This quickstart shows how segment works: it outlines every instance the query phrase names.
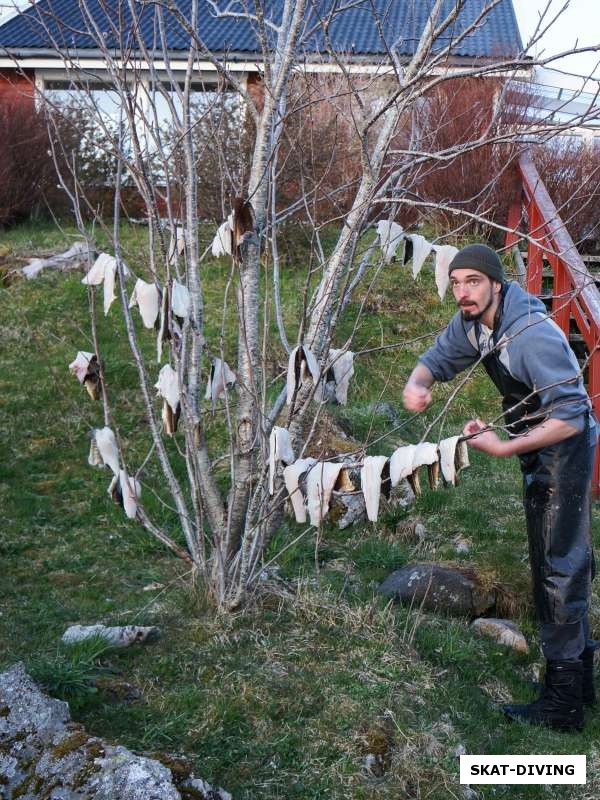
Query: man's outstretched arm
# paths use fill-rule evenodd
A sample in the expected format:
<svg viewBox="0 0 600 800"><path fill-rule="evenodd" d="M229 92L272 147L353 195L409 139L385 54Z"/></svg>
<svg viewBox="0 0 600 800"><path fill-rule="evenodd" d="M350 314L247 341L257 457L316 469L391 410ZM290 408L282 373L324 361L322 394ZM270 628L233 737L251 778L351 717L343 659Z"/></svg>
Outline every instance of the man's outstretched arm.
<svg viewBox="0 0 600 800"><path fill-rule="evenodd" d="M403 401L407 410L414 412L420 412L426 409L432 402L431 387L435 381L431 370L420 361L413 370L405 386L403 393Z"/></svg>
<svg viewBox="0 0 600 800"><path fill-rule="evenodd" d="M562 419L550 418L532 428L528 432L508 440L501 440L494 431L488 430L468 440L468 445L487 454L498 457L508 457L533 451L559 442L579 432L577 428ZM467 422L462 435L471 436L487 426L484 422L478 419Z"/></svg>

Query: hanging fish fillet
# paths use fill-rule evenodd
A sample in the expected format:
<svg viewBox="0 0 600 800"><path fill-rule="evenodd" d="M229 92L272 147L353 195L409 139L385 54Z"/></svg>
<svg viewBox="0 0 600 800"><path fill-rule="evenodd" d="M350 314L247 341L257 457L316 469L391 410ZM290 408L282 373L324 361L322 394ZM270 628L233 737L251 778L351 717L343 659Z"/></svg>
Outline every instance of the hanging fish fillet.
<svg viewBox="0 0 600 800"><path fill-rule="evenodd" d="M167 259L170 266L176 264L177 256L183 254L185 250L185 242L184 229L180 226L175 226L175 235L172 235L171 237Z"/></svg>
<svg viewBox="0 0 600 800"><path fill-rule="evenodd" d="M305 523L307 515L306 501L299 484L301 476L316 463L316 459L310 458L299 459L283 469L283 476L286 488L290 497L296 520L299 523Z"/></svg>
<svg viewBox="0 0 600 800"><path fill-rule="evenodd" d="M403 227L391 220L382 220L377 223L376 229L379 237L379 243L385 263L390 263L394 257L397 249L404 236L404 232Z"/></svg>
<svg viewBox="0 0 600 800"><path fill-rule="evenodd" d="M130 298L129 309L137 305L145 328L152 329L154 326L159 313L160 297L159 291L154 283L148 283L139 278L135 284L133 292Z"/></svg>
<svg viewBox="0 0 600 800"><path fill-rule="evenodd" d="M137 512L137 502L141 493L141 487L139 482L129 477L125 470L121 469L118 474L114 477L109 486L108 491L114 501L124 509L126 516L130 519L135 519Z"/></svg>
<svg viewBox="0 0 600 800"><path fill-rule="evenodd" d="M402 479L407 477L412 474L414 456L416 445L406 445L400 447L395 450L390 459L390 477L392 487L395 487Z"/></svg>
<svg viewBox="0 0 600 800"><path fill-rule="evenodd" d="M103 283L107 266L111 268L116 268L116 261L114 257L106 253L100 253L91 268L81 281L82 284L93 286L94 285L99 285Z"/></svg>
<svg viewBox="0 0 600 800"><path fill-rule="evenodd" d="M456 247L449 245L433 245L433 249L436 253L435 268L435 280L440 300L443 300L449 284L449 278L448 269L451 262L458 251Z"/></svg>
<svg viewBox="0 0 600 800"><path fill-rule="evenodd" d="M439 445L442 474L446 483L450 485L456 486L458 482L458 473L464 468L469 466L468 450L466 441L460 440L460 436L454 436L440 441Z"/></svg>
<svg viewBox="0 0 600 800"><path fill-rule="evenodd" d="M335 398L339 405L347 405L347 398L350 379L354 373L354 353L351 351L344 351L340 349L330 349L329 354L329 360L332 364L331 368L335 381Z"/></svg>
<svg viewBox="0 0 600 800"><path fill-rule="evenodd" d="M115 277L117 265L116 260L113 258L111 263L106 264L104 275L103 296L103 304L105 317L107 315L113 302L116 298L115 291Z"/></svg>
<svg viewBox="0 0 600 800"><path fill-rule="evenodd" d="M115 436L112 430L108 426L100 429L94 429L92 432L92 438L88 463L92 466L108 466L116 476L119 474L119 456L117 444Z"/></svg>
<svg viewBox="0 0 600 800"><path fill-rule="evenodd" d="M365 456L361 471L361 486L364 497L368 519L373 522L377 521L381 491L382 471L388 459L384 456Z"/></svg>
<svg viewBox="0 0 600 800"><path fill-rule="evenodd" d="M290 405L297 388L299 388L302 383L310 375L315 385L317 385L320 377L320 371L319 366L312 352L307 348L302 345L294 347L291 352L288 360L287 383L287 404Z"/></svg>
<svg viewBox="0 0 600 800"><path fill-rule="evenodd" d="M91 398L95 400L99 399L101 388L100 370L98 361L95 354L84 351L78 351L76 358L69 365L69 369L85 387Z"/></svg>
<svg viewBox="0 0 600 800"><path fill-rule="evenodd" d="M340 471L344 465L327 462L317 462L312 468L308 474L306 483L307 487L307 504L311 525L318 527L329 511L331 495Z"/></svg>
<svg viewBox="0 0 600 800"><path fill-rule="evenodd" d="M276 461L283 461L288 465L292 463L295 459L288 430L282 427L274 426L270 434L269 447L269 491L271 495L274 493L274 481L276 465Z"/></svg>
<svg viewBox="0 0 600 800"><path fill-rule="evenodd" d="M180 284L177 280L173 280L171 292L171 309L173 314L181 319L182 323L188 320L191 306L191 299L189 291L186 286Z"/></svg>
<svg viewBox="0 0 600 800"><path fill-rule="evenodd" d="M427 466L428 472L429 483L432 489L438 488L439 482L439 449L437 444L425 442L416 445L413 461L413 470L412 481L416 487L415 494L420 494L420 483L418 470L422 466Z"/></svg>
<svg viewBox="0 0 600 800"><path fill-rule="evenodd" d="M176 431L180 413L180 391L178 373L168 364L162 367L159 373L158 381L155 385L158 396L163 398L162 418L167 435L172 436Z"/></svg>
<svg viewBox="0 0 600 800"><path fill-rule="evenodd" d="M405 265L412 257L412 270L413 278L416 278L420 272L425 261L429 255L432 249L432 245L424 236L417 234L412 234L407 237L407 245L405 249L404 260Z"/></svg>
<svg viewBox="0 0 600 800"><path fill-rule="evenodd" d="M224 222L220 225L212 242L211 247L212 255L216 258L225 255L232 255L233 251L233 211Z"/></svg>
<svg viewBox="0 0 600 800"><path fill-rule="evenodd" d="M226 389L232 387L236 380L236 376L227 363L218 358L213 358L210 373L205 392L205 400L212 400L212 407L214 411L218 399L225 396Z"/></svg>

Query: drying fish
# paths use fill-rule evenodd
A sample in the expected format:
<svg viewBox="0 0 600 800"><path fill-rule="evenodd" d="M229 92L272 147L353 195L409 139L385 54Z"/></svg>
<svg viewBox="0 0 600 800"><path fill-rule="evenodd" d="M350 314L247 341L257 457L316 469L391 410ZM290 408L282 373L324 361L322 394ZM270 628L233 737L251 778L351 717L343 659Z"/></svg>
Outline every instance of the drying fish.
<svg viewBox="0 0 600 800"><path fill-rule="evenodd" d="M173 314L181 320L181 325L189 319L191 304L191 299L189 291L186 286L180 284L177 280L173 280L171 291L171 309Z"/></svg>
<svg viewBox="0 0 600 800"><path fill-rule="evenodd" d="M233 249L233 211L225 221L220 225L212 242L211 247L212 256L216 258L226 255L232 255Z"/></svg>
<svg viewBox="0 0 600 800"><path fill-rule="evenodd" d="M344 351L340 349L330 349L329 354L329 359L331 363L331 367L328 371L328 378L330 371L333 375L335 386L335 398L338 404L343 405L347 405L347 398L350 379L354 373L354 353L351 351Z"/></svg>
<svg viewBox="0 0 600 800"><path fill-rule="evenodd" d="M432 245L424 236L417 234L410 234L406 239L404 258L404 265L412 258L412 270L413 278L416 278L420 272L423 265L432 250Z"/></svg>
<svg viewBox="0 0 600 800"><path fill-rule="evenodd" d="M113 302L116 298L115 291L115 276L117 265L116 260L112 258L112 263L106 265L104 274L103 295L103 307L105 316L107 315Z"/></svg>
<svg viewBox="0 0 600 800"><path fill-rule="evenodd" d="M416 446L413 462L413 468L418 468L422 466L427 466L431 488L437 488L439 481L439 450L438 445L433 443L424 442L417 445Z"/></svg>
<svg viewBox="0 0 600 800"><path fill-rule="evenodd" d="M317 385L319 380L320 374L319 366L313 353L307 348L302 345L298 345L291 351L288 362L287 381L287 404L290 405L295 393L300 386L307 378L310 374L315 385Z"/></svg>
<svg viewBox="0 0 600 800"><path fill-rule="evenodd" d="M154 327L159 314L160 296L158 289L154 283L148 283L139 278L135 284L133 292L130 298L129 309L137 305L145 328L150 329Z"/></svg>
<svg viewBox="0 0 600 800"><path fill-rule="evenodd" d="M178 373L168 364L162 367L159 373L158 381L155 385L158 396L163 398L162 417L166 434L171 436L176 432L180 413L180 391Z"/></svg>
<svg viewBox="0 0 600 800"><path fill-rule="evenodd" d="M446 483L451 485L456 486L458 482L458 473L464 468L468 467L469 463L467 443L458 436L454 436L440 441L439 445L442 474Z"/></svg>
<svg viewBox="0 0 600 800"><path fill-rule="evenodd" d="M70 370L85 387L92 399L98 400L100 395L101 387L100 369L96 354L83 351L78 351L76 358L69 365Z"/></svg>
<svg viewBox="0 0 600 800"><path fill-rule="evenodd" d="M413 460L413 473L409 478L409 482L416 495L420 495L421 491L419 475L419 468L422 466L427 466L429 483L432 489L438 488L439 482L439 449L437 444L424 442L416 445Z"/></svg>
<svg viewBox="0 0 600 800"><path fill-rule="evenodd" d="M380 220L376 227L379 238L379 243L385 263L390 263L395 256L396 251L404 236L404 232L403 227L391 220Z"/></svg>
<svg viewBox="0 0 600 800"><path fill-rule="evenodd" d="M175 226L175 235L170 236L171 237L167 259L170 266L174 265L177 261L177 257L183 254L185 250L185 240L184 229L180 226Z"/></svg>
<svg viewBox="0 0 600 800"><path fill-rule="evenodd" d="M282 427L274 426L270 434L269 447L269 491L271 495L274 493L274 481L276 465L276 461L282 461L289 465L293 463L295 459L288 430Z"/></svg>
<svg viewBox="0 0 600 800"><path fill-rule="evenodd" d="M130 519L135 519L137 512L137 502L141 493L141 487L139 482L128 476L126 470L122 469L115 475L109 486L108 492L114 501L124 509L126 516Z"/></svg>
<svg viewBox="0 0 600 800"><path fill-rule="evenodd" d="M255 219L254 210L250 202L244 197L236 197L233 202L232 235L232 255L235 260L239 262L242 258L242 246L246 234L253 233L255 229Z"/></svg>
<svg viewBox="0 0 600 800"><path fill-rule="evenodd" d="M157 337L157 363L160 363L162 359L162 353L163 343L171 339L172 316L171 311L171 289L167 283L162 293L160 307L160 313Z"/></svg>
<svg viewBox="0 0 600 800"><path fill-rule="evenodd" d="M236 376L227 363L218 358L213 358L210 373L205 392L205 400L212 400L212 407L214 411L217 399L225 396L226 389L232 387L236 380Z"/></svg>
<svg viewBox="0 0 600 800"><path fill-rule="evenodd" d="M116 261L114 257L106 253L100 253L92 266L86 275L82 278L81 283L92 286L102 284L105 277L105 271L107 267L111 268L116 267Z"/></svg>
<svg viewBox="0 0 600 800"><path fill-rule="evenodd" d="M332 493L340 472L344 465L327 462L317 462L308 473L306 484L307 488L307 505L311 524L318 527L328 512Z"/></svg>
<svg viewBox="0 0 600 800"><path fill-rule="evenodd" d="M400 447L395 450L390 459L390 474L391 486L395 487L402 479L407 478L413 473L413 464L416 445L406 445Z"/></svg>
<svg viewBox="0 0 600 800"><path fill-rule="evenodd" d="M112 430L108 426L100 429L93 429L88 463L92 466L108 466L116 476L119 472L119 456L117 444L115 436Z"/></svg>
<svg viewBox="0 0 600 800"><path fill-rule="evenodd" d="M382 475L382 471L388 460L386 456L365 456L361 471L361 486L364 497L368 519L373 522L377 521L381 491Z"/></svg>
<svg viewBox="0 0 600 800"><path fill-rule="evenodd" d="M433 249L436 253L435 268L435 280L440 300L443 300L449 284L449 278L448 269L451 262L458 251L456 247L449 245L443 245L441 246L433 245Z"/></svg>
<svg viewBox="0 0 600 800"><path fill-rule="evenodd" d="M306 501L299 485L300 478L312 467L317 463L315 458L299 459L284 468L283 473L284 482L290 498L294 512L296 521L300 523L305 523L307 514Z"/></svg>

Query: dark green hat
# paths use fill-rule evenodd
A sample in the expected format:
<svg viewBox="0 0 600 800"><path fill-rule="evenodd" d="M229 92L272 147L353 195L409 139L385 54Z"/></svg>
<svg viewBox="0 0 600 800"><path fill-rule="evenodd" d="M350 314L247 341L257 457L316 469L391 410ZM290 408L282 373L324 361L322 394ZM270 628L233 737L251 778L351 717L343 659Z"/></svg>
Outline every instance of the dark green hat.
<svg viewBox="0 0 600 800"><path fill-rule="evenodd" d="M486 245L480 244L471 244L463 248L458 252L450 263L448 272L451 274L453 270L463 268L472 268L489 276L493 280L504 284L505 278L503 265L497 253L492 249Z"/></svg>

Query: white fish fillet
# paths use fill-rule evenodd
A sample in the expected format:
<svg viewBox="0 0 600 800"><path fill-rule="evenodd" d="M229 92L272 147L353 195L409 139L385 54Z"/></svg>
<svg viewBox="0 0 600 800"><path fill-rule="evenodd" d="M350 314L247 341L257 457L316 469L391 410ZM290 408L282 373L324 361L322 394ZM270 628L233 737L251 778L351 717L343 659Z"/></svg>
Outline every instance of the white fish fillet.
<svg viewBox="0 0 600 800"><path fill-rule="evenodd" d="M99 285L103 283L105 276L106 267L108 266L116 268L116 261L114 257L106 253L100 253L92 266L86 275L82 278L81 283L87 285Z"/></svg>
<svg viewBox="0 0 600 800"><path fill-rule="evenodd" d="M218 358L214 358L206 388L205 395L205 400L211 400L214 408L218 399L225 396L226 388L233 385L236 380L236 376L227 363Z"/></svg>
<svg viewBox="0 0 600 800"><path fill-rule="evenodd" d="M414 278L416 278L420 272L425 261L429 255L432 249L432 245L424 236L417 234L411 234L410 237L413 243L412 272Z"/></svg>
<svg viewBox="0 0 600 800"><path fill-rule="evenodd" d="M83 383L88 372L90 362L95 355L96 354L84 351L78 351L76 357L73 362L70 363L68 369L74 374L75 374L80 383Z"/></svg>
<svg viewBox="0 0 600 800"><path fill-rule="evenodd" d="M388 459L384 456L365 456L361 471L361 486L364 497L368 519L373 522L377 521L381 491L381 473Z"/></svg>
<svg viewBox="0 0 600 800"><path fill-rule="evenodd" d="M296 389L296 357L299 352L301 358L299 379L300 385L310 375L316 385L320 376L320 371L318 363L314 355L311 350L301 345L292 349L288 360L287 383L287 404L290 405Z"/></svg>
<svg viewBox="0 0 600 800"><path fill-rule="evenodd" d="M187 321L189 318L191 303L191 297L188 289L177 281L173 280L171 295L171 309L174 315L179 317Z"/></svg>
<svg viewBox="0 0 600 800"><path fill-rule="evenodd" d="M93 430L93 439L95 443L97 451L101 458L101 463L109 467L115 476L119 474L119 456L116 438L112 430L108 427ZM92 463L91 459L88 459L88 464L97 465Z"/></svg>
<svg viewBox="0 0 600 800"><path fill-rule="evenodd" d="M168 263L171 265L175 264L178 255L182 255L185 250L185 242L184 229L180 226L175 226L175 235L171 237L168 254Z"/></svg>
<svg viewBox="0 0 600 800"><path fill-rule="evenodd" d="M225 221L220 225L212 242L211 247L211 252L214 257L219 257L225 255L232 255L232 243L233 221L233 213L231 213Z"/></svg>
<svg viewBox="0 0 600 800"><path fill-rule="evenodd" d="M330 349L329 354L329 360L333 362L332 367L335 379L335 395L337 402L341 405L346 405L350 380L354 372L354 353L351 351L344 351L340 349Z"/></svg>
<svg viewBox="0 0 600 800"><path fill-rule="evenodd" d="M305 523L307 515L306 501L299 486L299 480L304 473L316 463L316 459L310 458L299 459L283 469L283 476L286 488L290 497L296 520L299 523Z"/></svg>
<svg viewBox="0 0 600 800"><path fill-rule="evenodd" d="M439 460L439 452L438 445L432 443L424 442L415 446L415 450L413 458L413 470L422 466L434 464Z"/></svg>
<svg viewBox="0 0 600 800"><path fill-rule="evenodd" d="M458 473L461 469L469 466L468 449L465 440L459 442L459 436L453 436L440 441L439 448L442 474L446 483L456 486Z"/></svg>
<svg viewBox="0 0 600 800"><path fill-rule="evenodd" d="M448 270L450 263L458 252L456 247L449 245L440 245L442 246L432 245L436 253L435 270L435 280L440 300L443 300L449 284L449 277Z"/></svg>
<svg viewBox="0 0 600 800"><path fill-rule="evenodd" d="M390 478L392 487L394 487L404 478L408 477L413 472L413 463L416 445L406 445L400 447L395 450L390 459Z"/></svg>
<svg viewBox="0 0 600 800"><path fill-rule="evenodd" d="M133 292L130 298L129 309L137 305L145 328L149 329L153 328L159 313L160 299L158 290L154 283L148 283L139 278L135 284Z"/></svg>
<svg viewBox="0 0 600 800"><path fill-rule="evenodd" d="M137 511L137 501L140 495L140 483L129 477L126 471L122 469L119 473L119 478L123 499L123 506L126 516L130 519L135 519Z"/></svg>
<svg viewBox="0 0 600 800"><path fill-rule="evenodd" d="M332 492L340 472L344 465L327 462L317 462L310 471L307 477L307 504L311 525L318 527L329 511L329 506Z"/></svg>
<svg viewBox="0 0 600 800"><path fill-rule="evenodd" d="M403 227L391 220L380 220L376 227L378 233L380 246L385 263L390 263L394 256L400 243L404 237L404 232Z"/></svg>
<svg viewBox="0 0 600 800"><path fill-rule="evenodd" d="M104 273L103 300L104 314L107 315L113 302L116 298L115 291L115 278L117 266L116 260L113 258L110 263L106 264Z"/></svg>
<svg viewBox="0 0 600 800"><path fill-rule="evenodd" d="M269 447L269 491L271 495L274 493L274 481L276 465L276 461L282 461L289 465L296 459L294 455L288 430L282 427L274 426L270 434Z"/></svg>
<svg viewBox="0 0 600 800"><path fill-rule="evenodd" d="M158 380L154 386L157 390L157 395L165 400L169 405L173 413L176 414L180 401L180 391L178 373L168 363L161 368L159 373Z"/></svg>

